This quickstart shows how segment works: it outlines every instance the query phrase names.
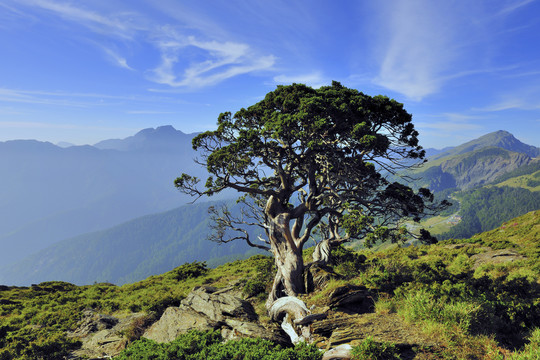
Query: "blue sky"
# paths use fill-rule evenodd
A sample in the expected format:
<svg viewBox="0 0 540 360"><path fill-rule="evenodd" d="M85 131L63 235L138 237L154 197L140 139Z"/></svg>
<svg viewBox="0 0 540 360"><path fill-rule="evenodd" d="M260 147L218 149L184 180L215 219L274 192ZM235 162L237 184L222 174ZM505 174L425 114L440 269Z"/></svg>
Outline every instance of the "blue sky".
<svg viewBox="0 0 540 360"><path fill-rule="evenodd" d="M337 81L371 95L383 94L402 102L413 117L424 147L440 148L459 144L492 131L507 130L526 143L540 147L540 0L482 1L478 0L300 1L230 0L226 1L132 0L1 0L0 12L0 141L12 139L35 139L54 142L66 141L78 144L92 144L104 139L127 137L144 128L170 124L186 133L213 129L220 112L237 110L255 103L279 84L304 83L316 87Z"/></svg>

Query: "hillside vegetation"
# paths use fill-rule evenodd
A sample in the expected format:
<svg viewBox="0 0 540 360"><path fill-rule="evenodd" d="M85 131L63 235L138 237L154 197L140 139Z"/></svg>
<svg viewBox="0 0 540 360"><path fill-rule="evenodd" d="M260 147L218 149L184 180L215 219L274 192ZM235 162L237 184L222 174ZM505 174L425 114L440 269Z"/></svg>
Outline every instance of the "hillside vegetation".
<svg viewBox="0 0 540 360"><path fill-rule="evenodd" d="M95 282L110 282L119 285L144 279L151 275L159 274L187 262L198 261L207 261L209 266L214 267L229 261L254 255L258 252L241 241L224 246L205 240L209 232L209 224L208 209L209 205L220 206L221 202L202 202L195 204L187 205L162 213L141 217L106 230L79 236L62 241L36 253L17 263L6 267L0 267L0 283L12 285L27 285L44 281L59 280L81 285L91 284Z"/></svg>
<svg viewBox="0 0 540 360"><path fill-rule="evenodd" d="M371 251L353 252L343 248L336 253L337 260L333 268L337 275L323 288L302 298L309 307L325 310L328 315L327 323L342 324L328 333L321 330L314 345L326 349L344 341L352 345L357 359L536 359L540 354L540 211L535 211L507 222L495 229L464 240L447 240L436 245L389 249L376 252ZM122 334L130 344L118 359L203 359L240 359L265 358L263 353L274 354L276 359L317 359L321 354L306 346L288 349L265 342L257 344L246 339L222 345L218 333L195 332L183 335L171 344L158 344L146 339L138 340L144 328L160 317L168 306L177 306L195 286L212 285L220 288L232 284L251 302L260 314L260 321L267 321L263 304L272 276L272 262L270 258L259 255L247 260L237 261L211 269L198 262L185 264L159 276L152 276L142 281L121 286L103 283L79 287L65 282L46 282L28 288L0 286L0 359L62 359L80 346L80 340L68 336L67 332L76 328L85 309L120 317L141 312L144 316L137 326L127 329ZM341 308L327 308L327 298L337 287L366 286L374 300L368 311L359 313ZM309 259L308 249L304 255Z"/></svg>

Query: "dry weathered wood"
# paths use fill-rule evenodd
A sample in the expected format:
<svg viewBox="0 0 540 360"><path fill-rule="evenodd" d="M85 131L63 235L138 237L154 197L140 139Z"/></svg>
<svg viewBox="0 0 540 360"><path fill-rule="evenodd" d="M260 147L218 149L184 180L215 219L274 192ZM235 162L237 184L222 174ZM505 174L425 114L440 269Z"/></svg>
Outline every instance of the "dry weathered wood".
<svg viewBox="0 0 540 360"><path fill-rule="evenodd" d="M322 360L348 360L352 359L352 356L351 351L352 347L351 346L347 344L343 344L336 347L324 353Z"/></svg>
<svg viewBox="0 0 540 360"><path fill-rule="evenodd" d="M309 311L303 301L293 296L288 296L277 299L272 305L269 311L269 315L273 321L278 321L284 316L288 313L295 319L301 319L308 315Z"/></svg>
<svg viewBox="0 0 540 360"><path fill-rule="evenodd" d="M371 312L374 304L371 292L366 288L362 286L357 286L348 284L337 288L332 292L331 292L328 298L328 305L332 308L339 308L344 307L349 308L358 313L362 313Z"/></svg>
<svg viewBox="0 0 540 360"><path fill-rule="evenodd" d="M326 319L328 314L322 313L318 314L312 314L308 315L303 318L299 319L295 319L294 322L295 325L307 325L319 320Z"/></svg>
<svg viewBox="0 0 540 360"><path fill-rule="evenodd" d="M303 301L295 297L290 296L286 297L280 298L273 303L269 311L271 319L279 322L282 318L281 327L290 337L292 342L296 343L300 341L310 341L311 337L311 331L309 327L310 326L298 325L293 322L297 319L303 319L310 313Z"/></svg>

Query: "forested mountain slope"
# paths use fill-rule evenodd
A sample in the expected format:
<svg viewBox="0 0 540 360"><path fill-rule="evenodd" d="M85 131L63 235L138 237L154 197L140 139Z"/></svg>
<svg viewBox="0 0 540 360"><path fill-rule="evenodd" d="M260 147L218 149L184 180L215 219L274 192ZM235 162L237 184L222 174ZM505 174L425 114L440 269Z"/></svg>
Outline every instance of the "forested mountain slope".
<svg viewBox="0 0 540 360"><path fill-rule="evenodd" d="M167 212L145 216L105 230L86 234L64 240L38 252L12 265L0 267L0 284L19 285L28 285L45 281L59 280L81 285L97 282L107 282L122 284L141 280L149 276L167 271L186 262L205 261L211 266L216 266L224 262L258 253L241 241L225 245L217 244L206 239L210 230L209 226L208 207L219 203L203 203L186 205Z"/></svg>

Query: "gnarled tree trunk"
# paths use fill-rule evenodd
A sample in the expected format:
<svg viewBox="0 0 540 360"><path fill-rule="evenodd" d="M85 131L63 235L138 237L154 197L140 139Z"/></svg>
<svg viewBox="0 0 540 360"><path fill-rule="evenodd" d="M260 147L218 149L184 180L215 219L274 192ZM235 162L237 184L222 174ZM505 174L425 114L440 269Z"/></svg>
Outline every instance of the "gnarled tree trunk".
<svg viewBox="0 0 540 360"><path fill-rule="evenodd" d="M270 309L273 303L279 298L285 296L295 296L299 294L305 293L305 289L303 280L304 266L302 255L302 248L297 246L290 229L289 222L289 214L282 213L274 217L267 219L269 224L267 233L271 244L271 248L274 255L277 273L274 279L273 286L266 303L267 309Z"/></svg>

